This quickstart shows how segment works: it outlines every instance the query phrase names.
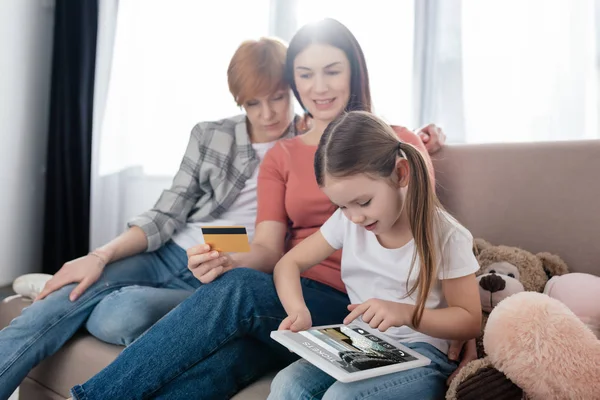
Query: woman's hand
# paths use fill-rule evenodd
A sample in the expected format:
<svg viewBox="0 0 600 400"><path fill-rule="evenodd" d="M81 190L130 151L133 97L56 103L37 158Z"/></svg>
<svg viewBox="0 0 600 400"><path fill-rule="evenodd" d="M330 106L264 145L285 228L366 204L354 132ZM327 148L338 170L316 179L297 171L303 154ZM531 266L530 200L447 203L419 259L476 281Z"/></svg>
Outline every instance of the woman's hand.
<svg viewBox="0 0 600 400"><path fill-rule="evenodd" d="M35 301L41 300L53 292L68 284L75 283L79 283L71 292L69 298L73 302L82 295L88 288L100 278L108 256L99 254L89 254L87 255L65 263L61 268L45 285L43 289L36 298Z"/></svg>
<svg viewBox="0 0 600 400"><path fill-rule="evenodd" d="M442 148L446 141L446 136L443 131L440 127L433 124L429 124L417 130L416 133L422 140L429 154L434 154Z"/></svg>
<svg viewBox="0 0 600 400"><path fill-rule="evenodd" d="M312 326L312 319L309 309L305 307L291 312L281 323L278 330L290 330L294 332L302 331L310 329Z"/></svg>
<svg viewBox="0 0 600 400"><path fill-rule="evenodd" d="M343 323L347 325L362 315L362 320L372 328L377 329L383 333L392 326L401 327L399 326L409 325L414 311L414 306L406 304L376 299L371 299L361 304L349 304L348 309L352 312L344 319Z"/></svg>
<svg viewBox="0 0 600 400"><path fill-rule="evenodd" d="M205 284L210 283L224 273L234 268L235 264L231 257L226 253L215 251L211 251L209 244L201 244L187 249L188 261L188 267L199 281Z"/></svg>

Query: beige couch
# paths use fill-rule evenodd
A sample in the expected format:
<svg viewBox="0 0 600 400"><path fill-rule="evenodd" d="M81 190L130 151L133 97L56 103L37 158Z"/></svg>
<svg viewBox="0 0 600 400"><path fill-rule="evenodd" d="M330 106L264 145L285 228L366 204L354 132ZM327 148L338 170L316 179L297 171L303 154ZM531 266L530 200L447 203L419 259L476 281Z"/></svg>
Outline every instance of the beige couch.
<svg viewBox="0 0 600 400"><path fill-rule="evenodd" d="M493 243L520 246L533 252L548 251L560 254L573 271L600 274L600 141L581 141L528 144L472 145L449 146L434 157L439 196L443 203L475 236L484 238ZM21 400L61 399L67 397L69 388L86 380L114 359L122 348L103 343L86 334L81 334L71 341L58 353L42 363L30 373L21 386ZM4 327L28 303L20 298L14 298L0 305L0 327ZM269 376L236 395L235 399L254 400L265 399L269 386Z"/></svg>

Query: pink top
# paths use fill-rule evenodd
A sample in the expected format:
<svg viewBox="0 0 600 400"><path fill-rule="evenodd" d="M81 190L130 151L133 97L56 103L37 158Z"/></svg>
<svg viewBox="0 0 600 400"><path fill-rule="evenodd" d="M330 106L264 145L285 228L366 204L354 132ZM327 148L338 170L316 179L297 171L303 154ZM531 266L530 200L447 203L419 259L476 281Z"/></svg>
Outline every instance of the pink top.
<svg viewBox="0 0 600 400"><path fill-rule="evenodd" d="M280 140L266 155L260 167L258 179L258 208L256 224L265 221L277 221L287 225L289 236L285 246L287 251L318 230L337 209L317 185L314 170L314 157L318 146L305 144L300 136L291 139ZM341 279L340 267L342 250L338 250L324 261L303 273L304 277L320 282L341 291L346 291ZM402 141L412 144L424 154L431 171L431 160L420 138L408 129L394 126L394 129Z"/></svg>

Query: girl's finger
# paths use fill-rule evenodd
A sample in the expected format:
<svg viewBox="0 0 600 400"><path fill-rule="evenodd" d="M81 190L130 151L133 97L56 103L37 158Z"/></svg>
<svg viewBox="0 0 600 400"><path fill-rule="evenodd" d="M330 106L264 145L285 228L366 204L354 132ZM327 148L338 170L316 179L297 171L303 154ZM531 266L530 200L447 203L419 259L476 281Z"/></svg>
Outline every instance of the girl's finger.
<svg viewBox="0 0 600 400"><path fill-rule="evenodd" d="M371 319L369 325L372 328L377 329L384 320L384 319L381 315L377 314L375 314Z"/></svg>
<svg viewBox="0 0 600 400"><path fill-rule="evenodd" d="M347 325L353 321L365 312L369 307L369 305L365 303L363 303L355 308L344 320L343 323Z"/></svg>

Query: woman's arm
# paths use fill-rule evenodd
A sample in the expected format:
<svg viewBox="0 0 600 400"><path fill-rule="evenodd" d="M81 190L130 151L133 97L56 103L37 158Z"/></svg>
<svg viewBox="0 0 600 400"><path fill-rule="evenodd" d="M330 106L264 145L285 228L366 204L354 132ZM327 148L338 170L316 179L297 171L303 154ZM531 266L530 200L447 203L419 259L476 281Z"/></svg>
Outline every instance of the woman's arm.
<svg viewBox="0 0 600 400"><path fill-rule="evenodd" d="M280 260L284 252L289 220L285 202L287 187L287 175L291 158L282 141L267 152L260 166L257 183L257 206L256 233L251 245L252 252L248 253L239 253L233 256L235 266L242 266L261 270L265 272L272 273L276 263Z"/></svg>
<svg viewBox="0 0 600 400"><path fill-rule="evenodd" d="M274 221L264 221L257 224L254 238L250 246L251 250L247 253L240 253L232 254L233 267L237 267L241 266L259 270L264 272L271 273L275 265L281 258L284 252L287 229L286 225L280 222Z"/></svg>
<svg viewBox="0 0 600 400"><path fill-rule="evenodd" d="M145 251L148 243L146 234L142 229L137 226L133 226L117 237L94 251L102 256L107 264L141 253Z"/></svg>
<svg viewBox="0 0 600 400"><path fill-rule="evenodd" d="M104 267L108 264L117 260L143 252L147 246L147 241L145 233L139 227L133 227L105 245L97 249L92 253L65 263L60 269L45 285L43 289L35 300L42 300L51 293L59 289L68 284L75 283L79 283L71 292L69 297L72 302L78 298L94 283L98 280L102 273Z"/></svg>
<svg viewBox="0 0 600 400"><path fill-rule="evenodd" d="M208 283L230 269L238 267L247 267L270 273L283 255L288 227L288 217L285 205L285 195L287 187L286 176L286 151L277 143L272 149L267 152L260 167L258 178L257 199L257 214L255 235L250 247L250 252L227 255L211 251L208 245L198 245L188 250L188 266L199 280L204 283Z"/></svg>
<svg viewBox="0 0 600 400"><path fill-rule="evenodd" d="M128 227L138 226L145 234L147 238L147 248L142 250L151 251L157 250L170 239L175 231L185 226L190 212L204 192L200 186L200 165L205 162L202 150L203 145L204 128L202 124L197 124L192 130L189 141L178 171L174 177L170 188L163 191L153 208L137 216L128 222Z"/></svg>

